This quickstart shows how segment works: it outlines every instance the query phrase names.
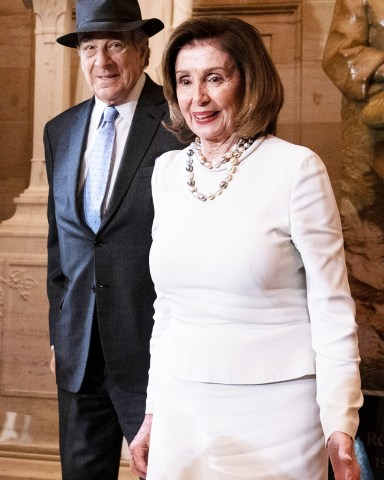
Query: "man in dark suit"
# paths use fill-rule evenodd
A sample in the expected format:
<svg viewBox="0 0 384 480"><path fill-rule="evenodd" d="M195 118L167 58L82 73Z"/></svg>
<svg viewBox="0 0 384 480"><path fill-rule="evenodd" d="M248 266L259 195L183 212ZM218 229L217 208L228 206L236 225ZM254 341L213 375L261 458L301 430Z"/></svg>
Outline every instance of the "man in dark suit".
<svg viewBox="0 0 384 480"><path fill-rule="evenodd" d="M47 123L44 134L44 140L49 188L48 211L49 228L48 243L48 294L50 305L50 337L55 363L59 405L60 446L63 480L117 480L123 434L129 443L143 421L149 357L149 343L152 327L154 292L148 266L153 211L150 180L155 159L163 152L181 147L179 143L160 123L167 118L168 110L160 87L143 73L149 59L148 38L164 28L159 19L142 20L138 2L131 0L77 0L77 31L56 39L61 45L78 49L83 73L95 97L66 111ZM110 162L100 170L106 174L106 187L102 187L102 202L97 207L96 227L88 219L86 192L94 171L99 152L95 152L99 131L106 120L107 107L113 107L111 151Z"/></svg>

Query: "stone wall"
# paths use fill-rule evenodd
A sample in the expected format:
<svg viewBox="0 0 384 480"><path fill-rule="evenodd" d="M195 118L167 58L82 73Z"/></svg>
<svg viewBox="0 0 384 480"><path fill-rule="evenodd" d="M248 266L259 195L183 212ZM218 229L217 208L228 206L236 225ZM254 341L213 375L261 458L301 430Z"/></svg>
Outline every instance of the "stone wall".
<svg viewBox="0 0 384 480"><path fill-rule="evenodd" d="M28 185L30 173L30 165L29 161L32 155L33 111L34 46L34 37L33 32L34 18L31 10L26 9L22 0L1 0L0 5L0 73L1 99L0 108L0 221L10 217L15 213L13 198L19 195Z"/></svg>
<svg viewBox="0 0 384 480"><path fill-rule="evenodd" d="M317 152L326 164L337 199L340 200L340 174L341 152L341 116L340 112L341 106L341 95L323 71L321 65L322 56L332 18L334 6L334 0L303 0L302 7L302 71L301 106L302 110L301 119L301 143Z"/></svg>

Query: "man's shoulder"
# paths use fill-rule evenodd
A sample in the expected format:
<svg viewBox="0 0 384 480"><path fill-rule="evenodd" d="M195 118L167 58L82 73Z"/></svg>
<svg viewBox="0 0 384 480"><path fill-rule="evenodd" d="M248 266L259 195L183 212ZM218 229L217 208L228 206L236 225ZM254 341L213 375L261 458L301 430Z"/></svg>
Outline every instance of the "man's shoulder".
<svg viewBox="0 0 384 480"><path fill-rule="evenodd" d="M48 125L58 125L73 121L71 120L80 113L85 112L92 107L95 99L91 98L71 107L57 115L47 122Z"/></svg>

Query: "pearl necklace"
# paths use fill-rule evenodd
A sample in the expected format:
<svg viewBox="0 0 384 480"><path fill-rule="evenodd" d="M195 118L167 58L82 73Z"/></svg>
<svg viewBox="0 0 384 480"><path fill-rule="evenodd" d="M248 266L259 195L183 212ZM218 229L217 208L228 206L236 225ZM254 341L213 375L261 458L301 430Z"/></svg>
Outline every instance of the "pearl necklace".
<svg viewBox="0 0 384 480"><path fill-rule="evenodd" d="M212 200L221 194L228 186L229 182L233 179L233 175L237 172L237 166L239 162L239 159L243 152L251 146L254 140L252 139L244 139L240 138L234 146L223 156L218 160L211 162L205 158L201 151L201 145L199 137L196 137L195 142L192 142L190 147L187 152L186 167L188 181L187 184L194 197L204 202L207 200ZM219 184L219 188L214 192L207 194L203 194L197 190L194 174L193 163L193 157L195 154L203 166L209 169L217 169L226 164L226 168L227 172L223 180Z"/></svg>

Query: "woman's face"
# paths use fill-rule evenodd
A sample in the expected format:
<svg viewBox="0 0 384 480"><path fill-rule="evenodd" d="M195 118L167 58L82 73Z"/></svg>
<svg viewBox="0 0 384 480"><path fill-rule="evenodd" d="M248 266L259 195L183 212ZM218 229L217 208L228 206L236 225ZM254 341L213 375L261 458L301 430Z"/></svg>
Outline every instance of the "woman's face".
<svg viewBox="0 0 384 480"><path fill-rule="evenodd" d="M230 56L219 48L219 42L203 40L183 47L178 54L175 67L176 77L176 91L179 107L189 127L202 141L224 143L233 133L233 120L241 104L241 78L236 64Z"/></svg>

